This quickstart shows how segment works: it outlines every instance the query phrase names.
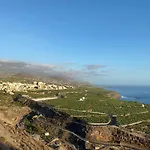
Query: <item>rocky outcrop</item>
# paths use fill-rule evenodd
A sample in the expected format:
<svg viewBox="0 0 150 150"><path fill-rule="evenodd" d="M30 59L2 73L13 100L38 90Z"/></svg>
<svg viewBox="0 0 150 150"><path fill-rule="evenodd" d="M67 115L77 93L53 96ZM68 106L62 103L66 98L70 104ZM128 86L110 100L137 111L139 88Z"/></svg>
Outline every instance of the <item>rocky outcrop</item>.
<svg viewBox="0 0 150 150"><path fill-rule="evenodd" d="M88 133L87 131L86 138L90 141L99 142L103 141L105 142L109 142L122 145L122 147L129 149L134 148L132 149L142 150L146 150L150 149L150 144L149 146L150 141L150 137L149 139L148 135L139 134L134 132L131 132L122 128L115 126L89 126L88 128L87 126Z"/></svg>
<svg viewBox="0 0 150 150"><path fill-rule="evenodd" d="M38 140L34 139L31 135L24 130L17 128L17 130L14 126L10 125L7 124L0 120L0 135L4 140L5 138L5 141L3 145L0 140L0 150L55 150L51 148L45 144L45 141L44 143L42 139ZM5 149L6 148L8 149Z"/></svg>
<svg viewBox="0 0 150 150"><path fill-rule="evenodd" d="M98 142L99 141L103 141L107 142L112 141L113 135L112 137L112 133L108 127L109 126L88 126L87 131L88 131L86 137L88 140Z"/></svg>
<svg viewBox="0 0 150 150"><path fill-rule="evenodd" d="M111 91L106 94L107 96L107 97L116 99L120 99L121 97L120 93L113 91Z"/></svg>
<svg viewBox="0 0 150 150"><path fill-rule="evenodd" d="M32 91L37 90L65 90L69 88L74 88L73 86L69 85L61 85L51 84L47 84L43 82L39 82L35 81L34 82L33 84L22 83L12 82L2 82L0 85L0 90L2 90L6 92L6 93L13 94L13 92L19 91L20 92L26 92L32 90Z"/></svg>

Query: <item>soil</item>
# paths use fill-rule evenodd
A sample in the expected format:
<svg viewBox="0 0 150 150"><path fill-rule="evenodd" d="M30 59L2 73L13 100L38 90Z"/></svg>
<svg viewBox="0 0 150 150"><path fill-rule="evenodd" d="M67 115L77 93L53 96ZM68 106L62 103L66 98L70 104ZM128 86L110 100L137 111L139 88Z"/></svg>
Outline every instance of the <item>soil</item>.
<svg viewBox="0 0 150 150"><path fill-rule="evenodd" d="M137 146L143 150L144 148L149 149L149 145L150 139L149 137L145 137L145 135L133 133L129 132L122 128L115 126L89 126L82 121L76 118L71 118L68 114L55 110L52 106L48 106L45 104L40 102L36 102L26 99L19 99L24 105L24 107L16 106L14 105L10 107L6 106L0 106L0 150L52 150L54 149L49 147L53 144L50 143L55 139L59 138L60 142L63 143L61 146L57 147L57 150L74 150L78 149L83 150L87 149L88 146L90 150L97 148L95 142L99 142L103 141L104 143L98 145L105 146L104 142L127 144L127 147L132 147L132 145L135 150ZM47 132L50 134L50 139L44 141L40 138L35 138L30 134L26 132L24 126L19 126L19 124L24 125L23 118L28 115L26 119L31 117L34 123L35 123L43 129L39 132L44 131L41 135L36 133L41 136ZM38 115L42 115L42 117L33 118ZM92 144L88 145L89 141L92 141ZM104 149L110 149L108 147Z"/></svg>
<svg viewBox="0 0 150 150"><path fill-rule="evenodd" d="M30 112L30 109L27 107L19 108L21 107L7 107L1 106L0 111L0 149L4 150L8 150L12 149L17 150L52 150L50 147L46 146L44 142L41 140L36 140L29 134L23 129L16 128L16 126L15 126L17 123L22 117Z"/></svg>

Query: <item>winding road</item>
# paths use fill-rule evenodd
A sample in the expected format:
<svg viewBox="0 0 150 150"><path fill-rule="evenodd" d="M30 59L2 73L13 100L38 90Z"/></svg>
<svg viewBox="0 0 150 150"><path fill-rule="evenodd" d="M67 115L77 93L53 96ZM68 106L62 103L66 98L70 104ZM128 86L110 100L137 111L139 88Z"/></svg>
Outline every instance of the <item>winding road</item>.
<svg viewBox="0 0 150 150"><path fill-rule="evenodd" d="M145 122L150 122L150 119L146 120L144 120L136 122L130 124L122 125L122 127L131 126L139 124Z"/></svg>
<svg viewBox="0 0 150 150"><path fill-rule="evenodd" d="M134 145L129 144L124 142L116 143L107 142L101 141L97 142L91 141L89 141L82 137L78 135L71 131L65 129L59 126L57 126L50 124L52 126L60 130L64 131L73 135L86 143L98 145L104 145L108 147L109 146L113 146L124 147L129 148L135 150L149 150L145 148L140 148L138 145L138 147ZM44 122L43 122L44 124L46 123Z"/></svg>
<svg viewBox="0 0 150 150"><path fill-rule="evenodd" d="M69 130L67 130L59 126L53 125L53 126L58 129L62 130L71 134L75 136L86 143L94 144L99 145L112 146L125 147L130 149L139 150L147 150L149 149L139 147L138 145L138 147L129 143L122 142L118 143L114 143L102 141L95 142L93 141L89 141L73 132ZM101 123L97 123L94 125L100 126L102 125ZM124 132L128 132L126 133L130 134L134 135L134 133L131 133L127 131ZM103 125L108 125L111 121L111 119L108 123L104 124ZM92 126L95 124L88 124ZM47 124L48 124L52 125L53 124L51 124L47 122ZM38 99L35 100L39 101L37 100L41 101L41 99L39 100L40 99L36 100ZM46 98L42 98L44 101L45 99ZM46 123L44 122L43 122L44 124ZM136 134L135 136L137 136Z"/></svg>

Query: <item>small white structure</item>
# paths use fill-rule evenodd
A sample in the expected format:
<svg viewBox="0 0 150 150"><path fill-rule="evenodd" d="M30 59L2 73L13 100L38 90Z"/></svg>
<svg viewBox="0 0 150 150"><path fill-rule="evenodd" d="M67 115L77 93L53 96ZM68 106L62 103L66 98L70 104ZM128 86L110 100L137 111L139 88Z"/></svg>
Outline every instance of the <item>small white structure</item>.
<svg viewBox="0 0 150 150"><path fill-rule="evenodd" d="M99 150L101 148L97 146L96 145L95 150Z"/></svg>
<svg viewBox="0 0 150 150"><path fill-rule="evenodd" d="M50 135L48 131L47 133L46 131L45 136L49 136Z"/></svg>
<svg viewBox="0 0 150 150"><path fill-rule="evenodd" d="M145 108L145 106L146 105L142 104L142 107Z"/></svg>
<svg viewBox="0 0 150 150"><path fill-rule="evenodd" d="M83 97L78 100L79 101L84 101L85 99L85 97Z"/></svg>
<svg viewBox="0 0 150 150"><path fill-rule="evenodd" d="M78 101L84 101L81 97Z"/></svg>

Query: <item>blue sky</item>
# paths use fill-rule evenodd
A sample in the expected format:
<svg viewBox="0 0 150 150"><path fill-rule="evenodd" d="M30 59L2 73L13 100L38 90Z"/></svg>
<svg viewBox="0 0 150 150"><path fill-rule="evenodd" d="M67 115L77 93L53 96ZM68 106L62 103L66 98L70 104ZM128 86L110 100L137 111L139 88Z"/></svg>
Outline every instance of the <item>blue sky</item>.
<svg viewBox="0 0 150 150"><path fill-rule="evenodd" d="M127 0L123 1L119 0L106 0L104 1L96 0L23 0L0 0L0 59L4 59L46 64L55 64L59 65L70 64L69 69L80 71L83 71L86 65L95 65L102 66L94 69L94 73L97 72L100 74L96 75L86 76L85 79L96 84L137 84L150 85L150 8L150 1L148 0L140 1L142 0Z"/></svg>

